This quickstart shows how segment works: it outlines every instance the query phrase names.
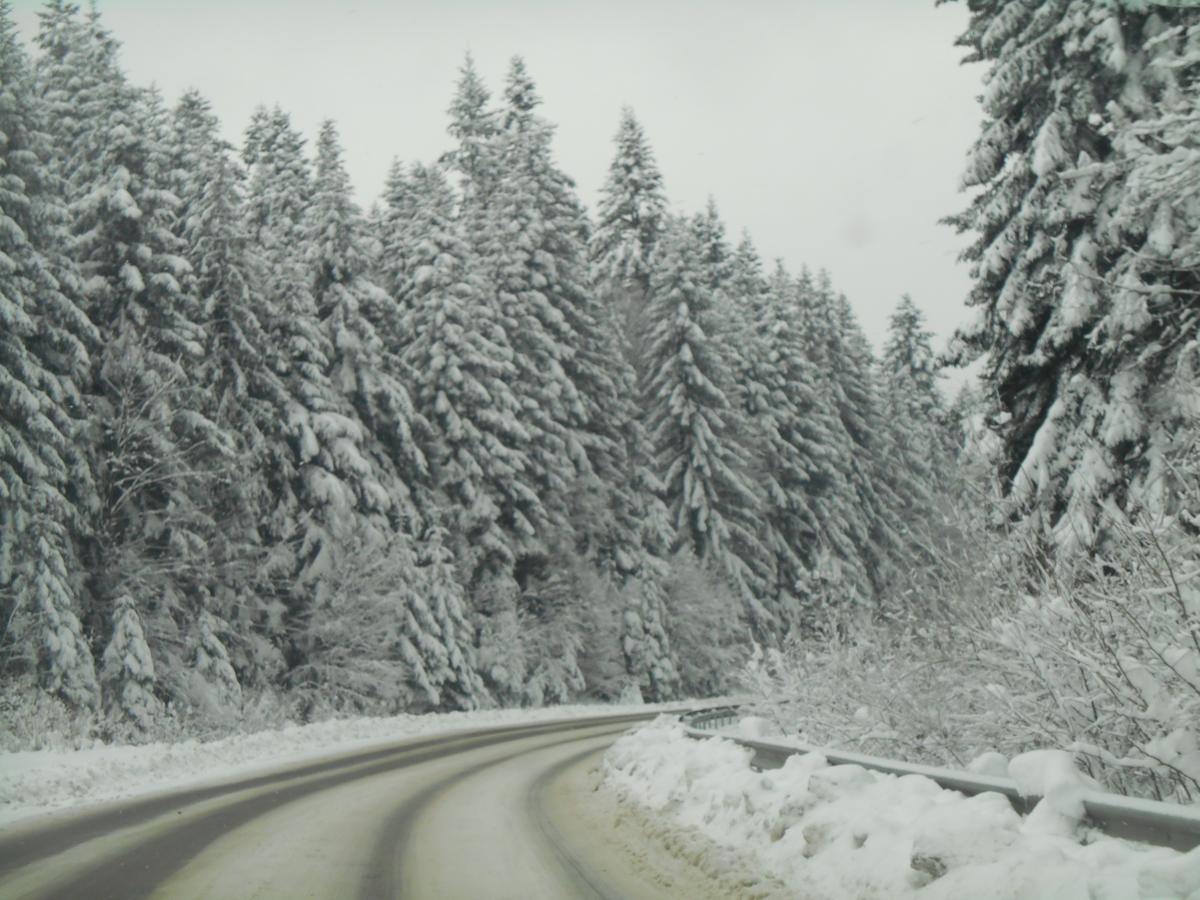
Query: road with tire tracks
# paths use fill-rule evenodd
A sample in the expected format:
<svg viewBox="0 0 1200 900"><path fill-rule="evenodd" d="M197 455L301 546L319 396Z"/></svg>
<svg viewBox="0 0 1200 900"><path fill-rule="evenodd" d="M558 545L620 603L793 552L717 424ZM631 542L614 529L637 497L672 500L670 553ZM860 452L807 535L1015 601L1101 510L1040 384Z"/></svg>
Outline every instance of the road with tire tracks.
<svg viewBox="0 0 1200 900"><path fill-rule="evenodd" d="M597 788L596 770L605 749L631 725L651 717L626 715L492 728L425 737L310 762L234 782L188 789L58 814L0 829L0 898L343 898L574 898L705 897L712 891L703 876L665 858L658 865L651 850Z"/></svg>

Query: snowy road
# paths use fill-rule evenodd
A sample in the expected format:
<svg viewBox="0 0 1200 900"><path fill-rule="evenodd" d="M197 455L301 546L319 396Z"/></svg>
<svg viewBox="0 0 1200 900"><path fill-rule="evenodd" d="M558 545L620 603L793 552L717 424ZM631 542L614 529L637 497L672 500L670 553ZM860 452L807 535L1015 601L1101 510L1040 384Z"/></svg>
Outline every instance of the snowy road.
<svg viewBox="0 0 1200 900"><path fill-rule="evenodd" d="M404 741L387 748L326 759L227 785L181 791L8 828L0 833L0 897L107 898L160 897L397 897L436 898L705 897L712 889L703 877L665 856L657 860L628 822L619 822L611 801L596 794L593 770L605 748L642 715L517 726Z"/></svg>

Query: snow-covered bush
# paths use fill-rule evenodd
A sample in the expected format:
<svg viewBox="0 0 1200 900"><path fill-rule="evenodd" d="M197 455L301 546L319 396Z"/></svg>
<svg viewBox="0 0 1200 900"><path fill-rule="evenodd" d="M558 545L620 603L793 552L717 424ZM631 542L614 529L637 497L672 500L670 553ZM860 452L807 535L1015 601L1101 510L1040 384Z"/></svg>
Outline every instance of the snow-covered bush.
<svg viewBox="0 0 1200 900"><path fill-rule="evenodd" d="M36 679L32 675L6 681L0 693L0 752L11 752L50 749L75 749L90 741L95 725L95 717L89 711L72 708L60 698L39 689Z"/></svg>
<svg viewBox="0 0 1200 900"><path fill-rule="evenodd" d="M147 734L165 710L157 694L157 673L147 642L142 619L131 596L124 594L117 599L112 616L112 633L103 655L100 677L107 715L114 734L133 737Z"/></svg>
<svg viewBox="0 0 1200 900"><path fill-rule="evenodd" d="M778 652L757 652L746 666L742 680L761 700L759 710L813 742L937 764L963 765L988 750L1010 756L1038 747L1073 751L1081 765L1107 788L1124 793L1194 802L1200 800L1200 549L1196 544L1197 522L1191 515L1197 481L1188 471L1189 452L1180 452L1172 472L1183 489L1171 514L1108 512L1104 552L1093 557L1037 567L1028 564L1034 549L978 525L964 525L969 553L941 556L935 572L926 572L909 587L908 616L854 630L822 629Z"/></svg>
<svg viewBox="0 0 1200 900"><path fill-rule="evenodd" d="M987 647L983 661L995 675L989 688L998 709L1032 742L1053 743L1078 753L1092 774L1116 790L1200 802L1200 572L1195 551L1186 545L1196 539L1170 524L1136 521L1123 525L1113 553L1089 562L1082 570L1048 579L1043 591L1025 596L993 621L993 640Z"/></svg>
<svg viewBox="0 0 1200 900"><path fill-rule="evenodd" d="M986 677L981 660L938 641L876 625L852 635L839 636L836 630L826 637L792 643L784 650L756 651L741 672L741 685L757 699L753 708L783 729L819 746L848 748L877 755L952 766L965 766L981 750L1001 746L1011 752L1017 748L1002 744L1004 724L993 718L987 696L973 687Z"/></svg>
<svg viewBox="0 0 1200 900"><path fill-rule="evenodd" d="M307 721L342 712L384 713L453 707L471 708L487 701L487 694L463 648L469 647L463 602L441 534L433 529L418 545L400 533L382 547L359 541L359 551L345 554L330 577L331 592L308 611L294 639L304 661L287 674L299 715Z"/></svg>

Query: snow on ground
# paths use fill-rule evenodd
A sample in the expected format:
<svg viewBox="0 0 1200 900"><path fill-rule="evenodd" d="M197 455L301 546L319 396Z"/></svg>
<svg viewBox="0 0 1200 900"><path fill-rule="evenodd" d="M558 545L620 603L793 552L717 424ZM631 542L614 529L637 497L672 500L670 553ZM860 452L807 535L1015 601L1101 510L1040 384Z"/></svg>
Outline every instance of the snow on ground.
<svg viewBox="0 0 1200 900"><path fill-rule="evenodd" d="M1018 815L1003 796L993 792L970 797L942 788L925 776L893 776L850 765L830 766L821 754L795 755L780 769L757 773L750 768L751 751L725 739L690 740L676 719L665 716L618 740L605 756L604 779L622 799L652 813L675 852L689 855L687 833L736 852L753 869L808 898L1031 898L1126 900L1133 898L1200 898L1200 848L1187 854L1108 838L1092 831L1081 844L1078 792L1087 785L1082 776L1062 768L1067 755L1041 750L1013 759L1009 774L1031 790L1048 795L1026 818Z"/></svg>
<svg viewBox="0 0 1200 900"><path fill-rule="evenodd" d="M412 737L502 725L681 708L678 704L609 706L589 705L340 719L305 725L294 725L207 742L153 743L139 746L98 744L83 750L41 751L0 753L0 824L70 806L109 800L203 782L223 781L314 757L343 752Z"/></svg>

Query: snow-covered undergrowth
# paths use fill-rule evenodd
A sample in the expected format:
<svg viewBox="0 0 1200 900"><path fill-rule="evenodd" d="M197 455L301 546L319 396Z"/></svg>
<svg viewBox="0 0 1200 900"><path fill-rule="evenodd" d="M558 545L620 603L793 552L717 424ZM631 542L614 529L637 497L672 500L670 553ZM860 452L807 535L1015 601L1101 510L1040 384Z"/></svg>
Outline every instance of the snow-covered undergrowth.
<svg viewBox="0 0 1200 900"><path fill-rule="evenodd" d="M625 706L572 705L555 707L337 719L305 725L291 725L204 742L193 740L132 745L106 745L98 742L86 749L0 753L0 823L69 806L113 799L197 782L221 780L335 751L344 751L403 738L491 726L653 710L664 706L631 705Z"/></svg>
<svg viewBox="0 0 1200 900"><path fill-rule="evenodd" d="M604 778L623 800L654 813L672 847L687 853L686 834L695 834L747 858L748 866L810 898L1056 898L1060 900L1200 897L1200 849L1185 854L1108 838L1079 826L1079 793L1089 782L1075 771L1067 754L1045 751L1016 758L1009 768L1023 790L1048 796L1028 816L1019 816L1000 793L965 797L921 776L896 777L853 766L830 766L821 754L793 755L782 769L756 773L750 766L751 752L727 739L689 740L677 721L664 717L620 739L605 756Z"/></svg>
<svg viewBox="0 0 1200 900"><path fill-rule="evenodd" d="M808 743L931 764L961 767L984 752L996 751L1010 758L1028 750L1048 747L1073 752L1078 763L1109 791L1188 804L1200 803L1200 560L1194 527L1162 519L1112 520L1104 554L1039 568L1028 563L1035 551L1021 535L993 535L978 504L963 511L958 554L946 551L930 569L918 572L907 595L896 598L896 609L878 620L834 623L793 637L783 649L758 652L744 671L743 687L756 698L754 710ZM1200 477L1193 479L1192 502L1200 510Z"/></svg>

